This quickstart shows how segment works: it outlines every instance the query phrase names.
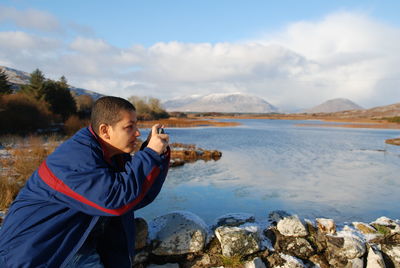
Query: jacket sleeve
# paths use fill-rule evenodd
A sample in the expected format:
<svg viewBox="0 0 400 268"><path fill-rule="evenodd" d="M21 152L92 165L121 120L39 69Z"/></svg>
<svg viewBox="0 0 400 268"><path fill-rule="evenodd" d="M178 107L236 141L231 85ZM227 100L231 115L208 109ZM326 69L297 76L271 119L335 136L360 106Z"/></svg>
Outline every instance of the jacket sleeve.
<svg viewBox="0 0 400 268"><path fill-rule="evenodd" d="M167 169L162 159L156 152L149 148L143 150L138 152L125 163L125 171L121 172L114 171L98 160L99 165L85 168L81 168L74 170L67 168L55 157L47 159L39 168L39 176L46 184L54 190L53 201L75 209L91 215L116 216L122 215L131 210L140 203L154 184L162 186L157 180L164 181L166 174L165 169Z"/></svg>
<svg viewBox="0 0 400 268"><path fill-rule="evenodd" d="M158 195L166 178L168 171L169 164L170 160L170 157L171 151L169 146L166 153L161 156L163 164L163 167L160 172L159 177L146 194L144 198L136 205L134 209L137 210L146 206L152 202L154 201L154 200Z"/></svg>

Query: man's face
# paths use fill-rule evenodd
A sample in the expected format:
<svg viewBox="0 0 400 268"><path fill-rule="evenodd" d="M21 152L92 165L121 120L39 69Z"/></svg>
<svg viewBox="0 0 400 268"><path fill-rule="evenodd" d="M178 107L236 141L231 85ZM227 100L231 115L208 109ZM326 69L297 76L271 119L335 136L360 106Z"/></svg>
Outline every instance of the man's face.
<svg viewBox="0 0 400 268"><path fill-rule="evenodd" d="M137 137L141 135L137 127L137 119L135 111L129 111L121 110L120 113L122 119L113 126L109 126L109 138L108 142L115 150L112 154L125 153L131 153L135 149L135 145Z"/></svg>

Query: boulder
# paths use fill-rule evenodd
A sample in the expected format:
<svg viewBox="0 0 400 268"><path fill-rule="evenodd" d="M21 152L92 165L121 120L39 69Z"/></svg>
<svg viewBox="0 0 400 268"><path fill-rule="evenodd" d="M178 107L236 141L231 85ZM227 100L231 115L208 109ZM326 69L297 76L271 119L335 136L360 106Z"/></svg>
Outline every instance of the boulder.
<svg viewBox="0 0 400 268"><path fill-rule="evenodd" d="M261 249L260 244L260 234L259 227L250 223L236 227L222 226L215 229L215 234L221 244L222 254L227 257L238 256L245 256L256 252Z"/></svg>
<svg viewBox="0 0 400 268"><path fill-rule="evenodd" d="M336 232L336 225L333 219L319 218L317 218L316 221L318 230L320 233L329 234L335 234Z"/></svg>
<svg viewBox="0 0 400 268"><path fill-rule="evenodd" d="M318 255L316 254L312 256L308 259L313 263L314 263L316 267L325 268L330 268L330 266L329 264L323 255Z"/></svg>
<svg viewBox="0 0 400 268"><path fill-rule="evenodd" d="M277 225L278 222L286 217L292 216L290 214L282 210L277 210L269 213L268 217L268 221L273 225Z"/></svg>
<svg viewBox="0 0 400 268"><path fill-rule="evenodd" d="M178 255L202 251L207 241L208 228L204 221L196 215L190 212L184 211L176 211L156 218L149 223L149 237L151 241L152 249L153 254L162 256L169 255Z"/></svg>
<svg viewBox="0 0 400 268"><path fill-rule="evenodd" d="M274 234L267 234L273 239L274 243L273 248L277 251L285 254L290 255L304 259L308 259L308 258L316 253L312 246L308 240L302 237L283 236L277 229L276 227L270 227L268 231Z"/></svg>
<svg viewBox="0 0 400 268"><path fill-rule="evenodd" d="M385 217L381 217L371 223L369 223L381 233L385 235L392 234L399 234L400 232L400 225L395 221L389 218Z"/></svg>
<svg viewBox="0 0 400 268"><path fill-rule="evenodd" d="M400 268L400 246L399 244L395 245L389 244L382 244L381 247L382 247L382 251L390 260L390 261L395 268Z"/></svg>
<svg viewBox="0 0 400 268"><path fill-rule="evenodd" d="M366 251L366 247L364 241L355 235L349 232L341 232L336 236L326 235L327 241L327 246L326 257L330 265L337 267L341 266L345 267L349 260L362 257Z"/></svg>
<svg viewBox="0 0 400 268"><path fill-rule="evenodd" d="M135 218L135 250L138 250L143 248L147 245L146 244L148 233L148 226L146 221L142 218Z"/></svg>
<svg viewBox="0 0 400 268"><path fill-rule="evenodd" d="M377 230L372 226L368 224L360 222L352 222L353 226L362 233L365 234L376 234L377 232Z"/></svg>
<svg viewBox="0 0 400 268"><path fill-rule="evenodd" d="M293 215L293 216L284 217L284 218L280 220L277 224L277 228L280 233L285 236L301 237L309 235L308 231L305 226L300 220L297 215Z"/></svg>
<svg viewBox="0 0 400 268"><path fill-rule="evenodd" d="M267 257L268 263L268 267L275 268L273 267L280 268L304 268L306 267L304 263L299 259L295 258L295 257L280 253L274 253Z"/></svg>
<svg viewBox="0 0 400 268"><path fill-rule="evenodd" d="M372 245L370 245L368 251L368 255L366 268L386 268L382 254L376 246Z"/></svg>
<svg viewBox="0 0 400 268"><path fill-rule="evenodd" d="M256 258L251 261L247 262L244 264L244 268L266 268L265 264L264 263L261 259L261 258L258 257Z"/></svg>
<svg viewBox="0 0 400 268"><path fill-rule="evenodd" d="M255 219L254 215L246 213L231 213L222 216L216 219L216 225L217 227L222 226L238 226L247 223L252 223L256 220Z"/></svg>
<svg viewBox="0 0 400 268"><path fill-rule="evenodd" d="M363 268L364 266L364 260L360 258L356 258L354 259L348 260L347 264L346 264L345 268Z"/></svg>

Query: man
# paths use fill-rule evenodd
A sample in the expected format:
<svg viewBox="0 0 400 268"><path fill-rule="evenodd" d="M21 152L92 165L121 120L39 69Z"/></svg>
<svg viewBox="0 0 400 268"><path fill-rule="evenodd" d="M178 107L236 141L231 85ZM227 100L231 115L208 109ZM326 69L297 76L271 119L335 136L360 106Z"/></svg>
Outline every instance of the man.
<svg viewBox="0 0 400 268"><path fill-rule="evenodd" d="M40 166L32 175L11 206L0 230L0 267L130 267L134 251L134 211L152 202L159 192L167 175L170 156L170 150L168 144L169 138L167 134L157 134L158 125L154 125L146 147L132 156L136 140L140 133L136 125L137 121L134 105L123 99L115 97L104 97L97 100L92 108L91 126L80 130L72 137L57 148Z"/></svg>

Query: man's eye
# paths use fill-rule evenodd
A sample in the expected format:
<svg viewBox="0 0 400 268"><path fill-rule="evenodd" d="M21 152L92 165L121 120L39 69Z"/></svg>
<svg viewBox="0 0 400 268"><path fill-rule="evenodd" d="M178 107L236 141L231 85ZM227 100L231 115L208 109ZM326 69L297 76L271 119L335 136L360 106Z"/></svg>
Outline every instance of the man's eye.
<svg viewBox="0 0 400 268"><path fill-rule="evenodd" d="M132 127L134 126L128 126L125 128L130 129L134 128Z"/></svg>

